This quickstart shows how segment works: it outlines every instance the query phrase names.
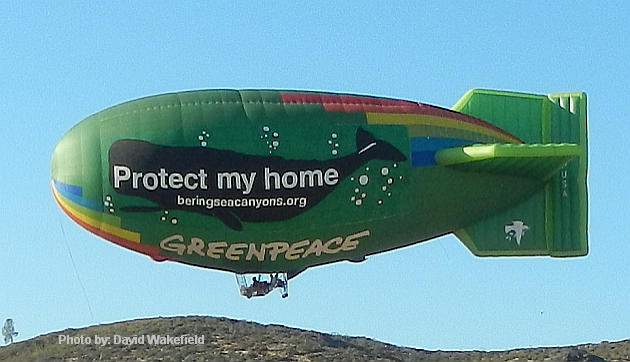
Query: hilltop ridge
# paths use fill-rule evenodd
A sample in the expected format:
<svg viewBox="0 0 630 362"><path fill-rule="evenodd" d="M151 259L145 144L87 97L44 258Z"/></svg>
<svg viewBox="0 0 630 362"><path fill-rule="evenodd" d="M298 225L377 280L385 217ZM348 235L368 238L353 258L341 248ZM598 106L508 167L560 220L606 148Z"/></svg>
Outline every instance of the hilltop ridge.
<svg viewBox="0 0 630 362"><path fill-rule="evenodd" d="M565 347L530 348L496 352L470 351L432 351L391 345L363 337L354 337L304 330L277 325L264 325L252 322L204 316L177 317L141 319L53 332L0 348L0 361L14 362L103 361L289 361L305 362L334 361L489 361L630 361L630 340ZM95 343L97 335L100 343ZM109 338L105 343L103 338Z"/></svg>

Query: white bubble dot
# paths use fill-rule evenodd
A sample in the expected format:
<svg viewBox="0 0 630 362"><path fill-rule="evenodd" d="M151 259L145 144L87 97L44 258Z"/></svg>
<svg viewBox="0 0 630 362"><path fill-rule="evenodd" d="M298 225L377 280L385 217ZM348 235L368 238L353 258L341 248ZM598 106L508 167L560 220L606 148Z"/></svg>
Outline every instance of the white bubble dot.
<svg viewBox="0 0 630 362"><path fill-rule="evenodd" d="M360 206L362 203L362 199L357 199L356 198L355 205Z"/></svg>
<svg viewBox="0 0 630 362"><path fill-rule="evenodd" d="M383 176L387 176L389 173L389 169L386 167L382 167L381 169L381 173Z"/></svg>
<svg viewBox="0 0 630 362"><path fill-rule="evenodd" d="M393 165L394 168L397 168L398 165L395 163Z"/></svg>
<svg viewBox="0 0 630 362"><path fill-rule="evenodd" d="M383 202L383 200L378 200L378 204L381 205Z"/></svg>
<svg viewBox="0 0 630 362"><path fill-rule="evenodd" d="M109 211L110 213L114 213L114 209L112 208L110 208Z"/></svg>
<svg viewBox="0 0 630 362"><path fill-rule="evenodd" d="M351 199L351 201L355 201L356 197L354 196L352 196Z"/></svg>
<svg viewBox="0 0 630 362"><path fill-rule="evenodd" d="M364 174L359 177L359 184L363 186L367 185L369 181L369 177L366 175Z"/></svg>
<svg viewBox="0 0 630 362"><path fill-rule="evenodd" d="M328 140L328 144L331 145L333 144L332 140Z"/></svg>
<svg viewBox="0 0 630 362"><path fill-rule="evenodd" d="M392 184L394 180L393 181L393 177L392 179L391 177L387 179L387 183L390 184Z"/></svg>
<svg viewBox="0 0 630 362"><path fill-rule="evenodd" d="M279 143L278 141L273 141L272 144L274 147L278 147Z"/></svg>
<svg viewBox="0 0 630 362"><path fill-rule="evenodd" d="M178 219L177 218L173 218L172 220L171 218L171 222L172 224L176 224L178 223Z"/></svg>
<svg viewBox="0 0 630 362"><path fill-rule="evenodd" d="M110 195L106 195L106 200L111 200L111 196Z"/></svg>
<svg viewBox="0 0 630 362"><path fill-rule="evenodd" d="M401 179L402 181L403 177L402 174L401 176L400 174L399 179Z"/></svg>
<svg viewBox="0 0 630 362"><path fill-rule="evenodd" d="M199 137L198 135L198 140L201 141L205 138L201 135Z"/></svg>
<svg viewBox="0 0 630 362"><path fill-rule="evenodd" d="M383 186L381 187L382 191L386 191L387 190L387 186Z"/></svg>
<svg viewBox="0 0 630 362"><path fill-rule="evenodd" d="M166 216L162 216L161 219L162 221L166 221Z"/></svg>
<svg viewBox="0 0 630 362"><path fill-rule="evenodd" d="M367 197L366 196L366 193L362 193L361 196L363 198Z"/></svg>
<svg viewBox="0 0 630 362"><path fill-rule="evenodd" d="M271 129L267 126L264 126L263 129L263 131L267 132Z"/></svg>
<svg viewBox="0 0 630 362"><path fill-rule="evenodd" d="M389 193L386 195L391 196L392 195L391 192L387 192Z"/></svg>
<svg viewBox="0 0 630 362"><path fill-rule="evenodd" d="M207 146L207 142L206 141L202 141L201 144L202 147L206 147Z"/></svg>
<svg viewBox="0 0 630 362"><path fill-rule="evenodd" d="M355 193L359 193L360 191L360 189L359 188L355 188L354 191Z"/></svg>
<svg viewBox="0 0 630 362"><path fill-rule="evenodd" d="M335 133L332 133L331 136L334 140L336 138L339 136Z"/></svg>
<svg viewBox="0 0 630 362"><path fill-rule="evenodd" d="M338 153L338 151L337 150L333 150L331 151L332 155L337 155Z"/></svg>

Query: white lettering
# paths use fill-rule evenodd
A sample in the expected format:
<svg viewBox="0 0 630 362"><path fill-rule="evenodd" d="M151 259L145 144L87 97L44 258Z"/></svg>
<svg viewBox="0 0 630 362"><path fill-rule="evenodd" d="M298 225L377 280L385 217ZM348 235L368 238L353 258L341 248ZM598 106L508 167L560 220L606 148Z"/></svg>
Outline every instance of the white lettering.
<svg viewBox="0 0 630 362"><path fill-rule="evenodd" d="M282 175L282 183L283 187L287 189L291 189L295 188L298 184L298 177L296 173L292 171L288 171ZM290 177L291 181L288 181Z"/></svg>
<svg viewBox="0 0 630 362"><path fill-rule="evenodd" d="M252 191L254 182L256 177L256 172L251 172L250 175L249 179L248 179L246 174L242 173L241 172L241 176L245 189L243 192L244 196L248 194Z"/></svg>
<svg viewBox="0 0 630 362"><path fill-rule="evenodd" d="M141 172L133 172L133 180L132 185L133 189L138 189L139 185L139 179L141 179L143 175Z"/></svg>
<svg viewBox="0 0 630 362"><path fill-rule="evenodd" d="M144 175L142 179L144 188L150 191L152 191L156 190L159 185L158 176L154 173L148 173ZM151 180L151 182L148 181Z"/></svg>
<svg viewBox="0 0 630 362"><path fill-rule="evenodd" d="M229 173L225 172L223 173L217 173L217 188L221 191L224 187L224 182L225 180L227 190L232 189L232 180L234 180L235 188L239 190L241 189L241 180L239 172L233 172Z"/></svg>
<svg viewBox="0 0 630 362"><path fill-rule="evenodd" d="M198 181L197 175L192 173L189 173L184 176L184 186L189 190L193 190L197 189L198 185L197 179ZM194 181L195 182L191 183L190 179L191 181L192 178Z"/></svg>
<svg viewBox="0 0 630 362"><path fill-rule="evenodd" d="M110 343L109 342L110 337L100 337L97 335L95 335L95 344L97 345L104 346Z"/></svg>
<svg viewBox="0 0 630 362"><path fill-rule="evenodd" d="M275 179L274 180L274 185L276 190L280 190L280 175L276 172L270 172L268 167L265 167L264 170L265 190L270 190L271 188L271 178Z"/></svg>
<svg viewBox="0 0 630 362"><path fill-rule="evenodd" d="M184 175L180 173L176 172L169 174L165 168L160 168L157 174L153 172L142 173L142 172L132 171L129 167L120 165L114 165L112 171L114 188L119 189L122 183L127 181L132 180L132 189L138 189L141 185L145 190L155 191L158 187L165 190L170 189L180 189L185 186L188 190L195 190L199 188L205 191L208 187L206 183L207 174L204 169L200 169L198 173L189 172ZM252 191L255 174L247 180L246 174L243 179L247 181L247 190ZM240 177L242 176L235 172L236 176L236 187L240 190ZM231 180L227 178L228 188L231 188ZM218 178L224 176L223 174L217 174ZM230 176L233 174L226 174ZM222 180L218 182L221 184Z"/></svg>
<svg viewBox="0 0 630 362"><path fill-rule="evenodd" d="M158 175L160 179L160 187L163 189L168 189L168 185L167 184L166 179L168 176L168 174L164 168L160 168Z"/></svg>
<svg viewBox="0 0 630 362"><path fill-rule="evenodd" d="M323 176L321 170L316 169L312 171L310 170L304 170L300 171L300 187L305 189L306 185L306 180L308 177L308 187L314 187L316 182L318 187L323 186Z"/></svg>
<svg viewBox="0 0 630 362"><path fill-rule="evenodd" d="M333 186L337 184L339 180L339 172L334 168L330 168L323 172L319 169L309 170L300 170L299 172L291 171L287 171L281 174L278 172L270 171L269 167L265 167L264 172L265 190L269 190L273 189L278 190L282 188L287 189L293 189L299 186L301 188L307 188L320 187L325 185L329 186Z"/></svg>
<svg viewBox="0 0 630 362"><path fill-rule="evenodd" d="M179 173L173 173L168 176L168 184L169 188L178 189L180 189L183 185L183 176Z"/></svg>
<svg viewBox="0 0 630 362"><path fill-rule="evenodd" d="M328 169L327 169L324 176L324 180L326 184L327 185L332 186L337 184L339 180L338 179L339 175L337 170L334 168L330 168Z"/></svg>
<svg viewBox="0 0 630 362"><path fill-rule="evenodd" d="M204 190L205 190L209 187L206 184L206 180L207 174L206 174L204 169L200 169L199 175L200 183L200 188Z"/></svg>
<svg viewBox="0 0 630 362"><path fill-rule="evenodd" d="M122 166L114 165L114 188L116 189L120 188L120 182L129 180L131 173L130 169L128 167Z"/></svg>

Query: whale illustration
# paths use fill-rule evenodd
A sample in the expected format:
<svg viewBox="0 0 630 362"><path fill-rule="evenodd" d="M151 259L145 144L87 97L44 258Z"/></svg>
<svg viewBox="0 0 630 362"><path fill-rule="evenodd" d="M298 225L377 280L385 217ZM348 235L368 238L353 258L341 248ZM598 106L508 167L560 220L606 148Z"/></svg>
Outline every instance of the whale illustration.
<svg viewBox="0 0 630 362"><path fill-rule="evenodd" d="M157 145L146 141L130 139L116 140L109 149L109 182L118 194L139 197L153 202L157 206L126 206L119 209L124 212L155 212L165 210L182 210L216 217L224 224L234 230L243 230L242 222L255 223L287 220L315 206L336 188L340 182L370 160L375 159L399 162L406 161L407 157L388 142L377 139L368 131L358 127L356 134L356 152L342 157L326 160L294 160L276 156L250 155L233 151L198 147L178 147ZM259 207L262 199L277 202L273 207ZM221 200L230 200L235 204L227 205ZM286 202L300 199L300 204ZM208 206L216 200L216 205Z"/></svg>

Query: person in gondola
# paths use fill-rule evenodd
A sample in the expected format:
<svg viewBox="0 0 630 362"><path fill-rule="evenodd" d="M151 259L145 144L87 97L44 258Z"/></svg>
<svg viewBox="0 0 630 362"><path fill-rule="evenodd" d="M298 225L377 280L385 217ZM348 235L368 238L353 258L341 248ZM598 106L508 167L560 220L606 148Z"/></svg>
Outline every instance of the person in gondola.
<svg viewBox="0 0 630 362"><path fill-rule="evenodd" d="M262 281L258 280L255 276L252 279L252 284L250 288L251 288L253 292L252 294L258 296L263 296L267 294L272 288L270 288L270 283L266 281Z"/></svg>

